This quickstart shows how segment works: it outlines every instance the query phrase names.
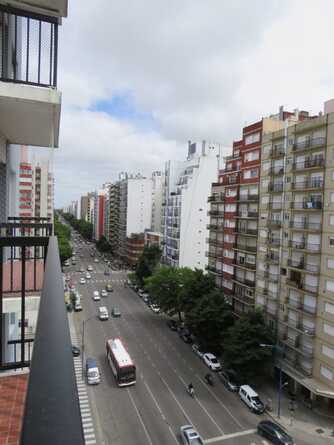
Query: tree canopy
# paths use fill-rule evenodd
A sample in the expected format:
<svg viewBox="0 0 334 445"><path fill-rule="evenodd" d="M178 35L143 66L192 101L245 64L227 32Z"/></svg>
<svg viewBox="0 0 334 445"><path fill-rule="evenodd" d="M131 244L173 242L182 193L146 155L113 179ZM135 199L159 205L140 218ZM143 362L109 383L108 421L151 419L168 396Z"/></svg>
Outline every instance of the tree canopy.
<svg viewBox="0 0 334 445"><path fill-rule="evenodd" d="M58 240L58 244L59 250L60 260L62 264L69 258L72 256L72 249L70 243L70 228L60 223L59 219L57 214L55 212L54 219L54 225L55 235L57 236Z"/></svg>
<svg viewBox="0 0 334 445"><path fill-rule="evenodd" d="M144 284L144 280L152 275L155 269L159 263L161 256L161 249L155 245L150 246L145 246L143 251L139 259L138 264L136 270L136 275L140 284L142 285Z"/></svg>

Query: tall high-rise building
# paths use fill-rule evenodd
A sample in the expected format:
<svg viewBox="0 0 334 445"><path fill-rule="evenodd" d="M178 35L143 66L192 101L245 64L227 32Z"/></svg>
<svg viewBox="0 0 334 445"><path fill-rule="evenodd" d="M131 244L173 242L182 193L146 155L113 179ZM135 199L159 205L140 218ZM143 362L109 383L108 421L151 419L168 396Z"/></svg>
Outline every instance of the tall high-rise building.
<svg viewBox="0 0 334 445"><path fill-rule="evenodd" d="M165 166L164 183L164 196L162 216L162 228L164 240L163 262L174 267L185 266L204 270L207 264L207 259L205 255L206 239L208 232L207 226L208 222L207 208L208 208L207 198L210 192L212 182L217 180L221 148L221 144L202 142L200 149L198 144L189 142L187 161L168 161Z"/></svg>
<svg viewBox="0 0 334 445"><path fill-rule="evenodd" d="M47 161L45 162L38 162L33 165L33 173L34 193L33 198L34 212L34 216L39 217L46 217L50 218L50 222L53 222L53 190L54 186L53 181L53 174L50 169L50 165Z"/></svg>
<svg viewBox="0 0 334 445"><path fill-rule="evenodd" d="M120 186L119 181L115 183L111 184L110 188L109 201L109 237L108 239L111 246L113 252L117 255L119 248L119 230L120 208Z"/></svg>
<svg viewBox="0 0 334 445"><path fill-rule="evenodd" d="M285 354L282 363L284 373L295 382L296 387L302 386L304 391L311 393L311 397L334 397L334 193L334 113L333 102L328 102L325 106L324 114L309 119L305 113L298 113L302 121L263 136L261 149L262 153L259 210L259 230L257 255L256 304L265 310L267 322L277 332L279 341Z"/></svg>
<svg viewBox="0 0 334 445"><path fill-rule="evenodd" d="M87 221L88 221L88 196L81 196L80 202L81 200L80 211L80 219Z"/></svg>
<svg viewBox="0 0 334 445"><path fill-rule="evenodd" d="M163 192L163 185L164 177L161 171L156 171L152 173L152 205L151 230L154 232L161 233L161 214L162 210Z"/></svg>

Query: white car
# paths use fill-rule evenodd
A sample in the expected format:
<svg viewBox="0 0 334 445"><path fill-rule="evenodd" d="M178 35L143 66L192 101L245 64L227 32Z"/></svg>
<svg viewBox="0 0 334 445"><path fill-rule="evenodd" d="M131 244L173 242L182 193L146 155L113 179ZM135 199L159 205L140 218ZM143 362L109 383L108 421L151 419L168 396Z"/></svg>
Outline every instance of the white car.
<svg viewBox="0 0 334 445"><path fill-rule="evenodd" d="M100 296L99 291L94 291L93 294L93 300L96 301L100 301L101 297Z"/></svg>
<svg viewBox="0 0 334 445"><path fill-rule="evenodd" d="M151 310L155 313L160 313L160 307L156 304L151 304L150 306Z"/></svg>
<svg viewBox="0 0 334 445"><path fill-rule="evenodd" d="M99 263L99 262L98 258L95 258L94 261L95 263Z"/></svg>
<svg viewBox="0 0 334 445"><path fill-rule="evenodd" d="M182 441L183 445L204 445L204 443L202 439L198 433L194 428L192 425L185 425L180 427L180 434Z"/></svg>
<svg viewBox="0 0 334 445"><path fill-rule="evenodd" d="M107 297L108 296L108 292L104 289L102 290L101 291L101 296L103 297Z"/></svg>
<svg viewBox="0 0 334 445"><path fill-rule="evenodd" d="M85 284L86 282L85 278L81 277L83 278L79 278L81 279L79 280L80 284Z"/></svg>
<svg viewBox="0 0 334 445"><path fill-rule="evenodd" d="M88 265L87 270L88 271L90 272L93 271L93 267L90 265Z"/></svg>
<svg viewBox="0 0 334 445"><path fill-rule="evenodd" d="M87 280L88 279L91 279L91 276L89 272L87 272L85 276Z"/></svg>
<svg viewBox="0 0 334 445"><path fill-rule="evenodd" d="M209 353L205 353L204 355L203 353L203 360L206 365L213 371L218 371L222 369L220 362L219 362L214 354Z"/></svg>

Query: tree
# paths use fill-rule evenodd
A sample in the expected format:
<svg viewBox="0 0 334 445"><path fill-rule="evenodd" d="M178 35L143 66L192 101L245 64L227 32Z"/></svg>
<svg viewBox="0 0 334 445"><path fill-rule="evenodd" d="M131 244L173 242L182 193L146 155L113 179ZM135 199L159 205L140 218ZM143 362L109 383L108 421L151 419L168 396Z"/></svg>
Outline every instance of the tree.
<svg viewBox="0 0 334 445"><path fill-rule="evenodd" d="M60 259L61 263L63 264L65 260L66 260L72 256L72 249L69 241L70 239L70 229L66 226L60 223L59 219L57 214L55 214L54 221L55 235L56 235L58 239L58 243Z"/></svg>
<svg viewBox="0 0 334 445"><path fill-rule="evenodd" d="M180 321L182 320L181 314L182 308L182 289L184 278L183 279L184 271L180 268L173 268L166 266L162 266L154 272L154 274L145 280L145 287L148 291L153 301L159 305L163 311L171 315L178 313Z"/></svg>
<svg viewBox="0 0 334 445"><path fill-rule="evenodd" d="M204 274L202 270L196 269L194 271L188 268L183 268L183 275L182 298L182 310L186 313L192 309L198 300L205 296L215 289L215 284L214 280L212 276L208 274Z"/></svg>
<svg viewBox="0 0 334 445"><path fill-rule="evenodd" d="M262 311L257 309L242 315L228 331L226 338L223 343L224 357L224 364L229 367L236 370L240 376L246 380L265 373L266 368L264 365L269 362L273 352L268 348L261 348L260 343L271 344L275 341L272 332L266 325Z"/></svg>
<svg viewBox="0 0 334 445"><path fill-rule="evenodd" d="M96 248L102 252L111 252L111 246L107 240L103 235L96 243Z"/></svg>
<svg viewBox="0 0 334 445"><path fill-rule="evenodd" d="M150 246L145 246L143 252L138 260L138 264L136 269L136 273L139 283L143 285L145 279L152 275L155 269L159 263L161 256L161 249L155 245Z"/></svg>
<svg viewBox="0 0 334 445"><path fill-rule="evenodd" d="M222 348L222 343L228 331L234 323L234 317L230 305L227 304L221 291L217 289L212 289L212 290L201 295L196 295L196 300L193 307L186 312L186 323L190 330L198 339L200 346L204 349L209 350L220 355Z"/></svg>

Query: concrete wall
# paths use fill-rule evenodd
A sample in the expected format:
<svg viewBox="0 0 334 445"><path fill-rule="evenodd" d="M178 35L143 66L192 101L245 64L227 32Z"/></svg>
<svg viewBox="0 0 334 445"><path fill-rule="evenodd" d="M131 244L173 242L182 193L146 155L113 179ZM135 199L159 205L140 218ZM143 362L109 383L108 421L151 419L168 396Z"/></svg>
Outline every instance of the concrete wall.
<svg viewBox="0 0 334 445"><path fill-rule="evenodd" d="M127 238L133 234L143 233L147 229L151 228L152 200L152 178L134 179L128 179L127 204L127 211L126 234Z"/></svg>

